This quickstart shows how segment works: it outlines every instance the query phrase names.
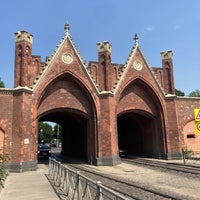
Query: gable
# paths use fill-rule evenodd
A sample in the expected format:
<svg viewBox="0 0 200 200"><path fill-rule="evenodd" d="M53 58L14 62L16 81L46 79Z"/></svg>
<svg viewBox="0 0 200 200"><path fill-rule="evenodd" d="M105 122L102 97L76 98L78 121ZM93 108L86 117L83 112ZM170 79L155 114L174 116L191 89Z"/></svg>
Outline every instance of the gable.
<svg viewBox="0 0 200 200"><path fill-rule="evenodd" d="M160 85L154 74L153 70L149 65L146 60L137 43L132 49L130 54L129 55L125 64L121 70L120 77L118 80L118 82L114 92L117 93L121 93L125 87L135 80L138 79L140 79L147 83L153 90L158 92L159 93L164 94L163 91L163 90Z"/></svg>
<svg viewBox="0 0 200 200"><path fill-rule="evenodd" d="M55 78L60 75L64 73L70 73L77 77L78 79L87 80L93 88L93 89L97 91L97 89L87 69L86 63L84 62L79 53L68 31L69 31L69 27L66 27L66 32L64 36L57 47L54 51L52 55L48 58L45 64L45 65L38 76L34 82L33 89L33 90L36 89L39 84L44 80L50 82Z"/></svg>

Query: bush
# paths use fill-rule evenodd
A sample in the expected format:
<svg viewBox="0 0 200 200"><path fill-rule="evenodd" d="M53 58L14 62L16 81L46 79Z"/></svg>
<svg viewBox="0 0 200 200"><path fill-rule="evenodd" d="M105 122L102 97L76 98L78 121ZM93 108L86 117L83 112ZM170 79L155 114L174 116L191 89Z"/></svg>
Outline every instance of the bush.
<svg viewBox="0 0 200 200"><path fill-rule="evenodd" d="M7 172L4 168L4 163L8 161L9 160L9 156L8 155L0 154L0 187L4 187L4 182L6 178L7 174Z"/></svg>
<svg viewBox="0 0 200 200"><path fill-rule="evenodd" d="M186 158L190 158L193 152L192 149L188 149L187 145L184 151L185 157Z"/></svg>

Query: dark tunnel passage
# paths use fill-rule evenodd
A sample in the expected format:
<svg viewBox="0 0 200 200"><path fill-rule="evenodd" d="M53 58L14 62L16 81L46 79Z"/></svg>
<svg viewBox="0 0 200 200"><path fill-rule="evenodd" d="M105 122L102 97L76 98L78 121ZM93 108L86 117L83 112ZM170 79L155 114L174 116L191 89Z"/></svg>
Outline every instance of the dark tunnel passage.
<svg viewBox="0 0 200 200"><path fill-rule="evenodd" d="M39 118L39 121L48 121L56 123L60 125L61 127L62 133L62 143L61 154L65 156L68 156L86 160L88 152L87 151L87 125L88 121L86 117L82 113L75 111L64 109L63 110L59 110L53 111Z"/></svg>
<svg viewBox="0 0 200 200"><path fill-rule="evenodd" d="M87 123L85 119L80 117L81 116L66 116L65 119L65 124L64 122L62 137L63 135L62 151L61 151L63 155L64 155L85 159L87 158L87 148L86 150L87 144L86 146L87 140L87 126L86 128Z"/></svg>
<svg viewBox="0 0 200 200"><path fill-rule="evenodd" d="M121 115L123 116L118 117L118 141L119 149L124 149L128 150L128 153L132 155L142 155L143 153L142 148L143 144L141 131L139 126L131 117L126 115Z"/></svg>
<svg viewBox="0 0 200 200"><path fill-rule="evenodd" d="M154 120L142 114L133 112L129 112L123 114L119 116L117 120L118 126L118 141L119 149L125 149L127 150L129 155L138 156L140 156L153 157L154 151L154 134L153 136L154 130Z"/></svg>

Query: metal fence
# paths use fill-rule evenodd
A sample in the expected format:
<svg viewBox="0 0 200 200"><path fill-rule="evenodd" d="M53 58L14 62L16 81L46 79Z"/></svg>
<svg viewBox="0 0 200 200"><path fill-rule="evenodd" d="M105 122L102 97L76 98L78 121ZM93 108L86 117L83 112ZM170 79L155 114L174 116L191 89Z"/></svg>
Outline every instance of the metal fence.
<svg viewBox="0 0 200 200"><path fill-rule="evenodd" d="M73 200L126 200L130 199L112 190L105 186L104 187L100 181L96 182L81 174L80 171L75 171L71 169L67 166L62 164L54 159L49 158L49 175L51 179L54 183L64 194L68 199Z"/></svg>

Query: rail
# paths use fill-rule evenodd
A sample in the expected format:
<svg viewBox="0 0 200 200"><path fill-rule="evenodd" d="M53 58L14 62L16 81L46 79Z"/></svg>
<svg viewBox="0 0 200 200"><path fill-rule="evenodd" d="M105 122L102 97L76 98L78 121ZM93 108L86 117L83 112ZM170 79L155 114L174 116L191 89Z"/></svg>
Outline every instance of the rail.
<svg viewBox="0 0 200 200"><path fill-rule="evenodd" d="M81 174L80 171L75 171L70 168L67 166L62 164L54 159L50 158L49 159L49 176L56 186L71 200L129 200L129 198L128 198L123 195L112 190L105 186L99 181L96 182Z"/></svg>

